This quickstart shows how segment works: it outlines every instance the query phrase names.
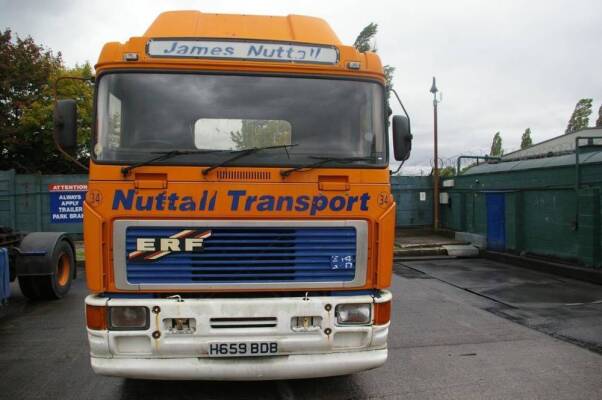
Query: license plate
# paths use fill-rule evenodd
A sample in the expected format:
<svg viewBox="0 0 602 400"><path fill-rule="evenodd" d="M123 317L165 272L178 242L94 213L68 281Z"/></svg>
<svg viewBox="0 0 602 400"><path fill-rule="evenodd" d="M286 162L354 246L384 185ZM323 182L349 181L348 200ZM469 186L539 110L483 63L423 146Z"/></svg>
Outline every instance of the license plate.
<svg viewBox="0 0 602 400"><path fill-rule="evenodd" d="M214 342L209 344L208 355L211 357L237 357L260 356L264 356L273 355L278 353L278 342L234 342L224 343Z"/></svg>

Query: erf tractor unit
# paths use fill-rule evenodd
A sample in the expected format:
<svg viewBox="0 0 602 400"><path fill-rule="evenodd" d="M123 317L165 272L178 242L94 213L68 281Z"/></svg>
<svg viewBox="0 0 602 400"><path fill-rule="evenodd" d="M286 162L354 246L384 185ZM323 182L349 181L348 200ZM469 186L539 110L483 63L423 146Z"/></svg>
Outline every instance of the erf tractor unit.
<svg viewBox="0 0 602 400"><path fill-rule="evenodd" d="M377 55L342 45L327 23L320 19L292 15L285 17L206 14L194 11L163 12L142 37L134 37L124 44L106 43L96 66L95 121L84 220L87 284L92 294L86 298L86 315L92 367L98 374L147 379L224 379L241 380L301 378L348 374L380 366L387 359L387 339L392 297L390 291L395 210L389 183L386 95L383 68ZM57 101L55 139L66 152L75 147L75 101ZM408 116L392 117L395 158L405 160L411 147Z"/></svg>

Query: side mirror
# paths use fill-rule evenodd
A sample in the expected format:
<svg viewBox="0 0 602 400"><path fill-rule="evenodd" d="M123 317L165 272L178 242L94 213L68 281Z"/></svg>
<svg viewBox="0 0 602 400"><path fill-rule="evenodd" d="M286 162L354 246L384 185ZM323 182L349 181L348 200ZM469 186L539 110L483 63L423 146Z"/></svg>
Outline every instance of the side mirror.
<svg viewBox="0 0 602 400"><path fill-rule="evenodd" d="M394 156L397 161L404 161L409 158L411 151L413 134L411 134L409 118L401 115L395 115L392 119L393 145L394 151Z"/></svg>
<svg viewBox="0 0 602 400"><path fill-rule="evenodd" d="M77 109L75 100L69 99L64 100L58 100L54 110L54 138L57 145L65 151L72 154L75 150L77 146Z"/></svg>

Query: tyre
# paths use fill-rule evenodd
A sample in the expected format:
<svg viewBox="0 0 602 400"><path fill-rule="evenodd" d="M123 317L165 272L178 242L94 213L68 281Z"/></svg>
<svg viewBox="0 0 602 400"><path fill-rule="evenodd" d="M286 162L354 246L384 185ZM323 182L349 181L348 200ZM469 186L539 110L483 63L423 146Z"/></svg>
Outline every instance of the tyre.
<svg viewBox="0 0 602 400"><path fill-rule="evenodd" d="M74 274L75 264L75 260L72 247L66 241L62 240L54 247L52 259L52 269L53 273L51 275L35 276L19 276L19 285L23 294L30 299L35 300L42 300L59 299L65 296L69 291Z"/></svg>

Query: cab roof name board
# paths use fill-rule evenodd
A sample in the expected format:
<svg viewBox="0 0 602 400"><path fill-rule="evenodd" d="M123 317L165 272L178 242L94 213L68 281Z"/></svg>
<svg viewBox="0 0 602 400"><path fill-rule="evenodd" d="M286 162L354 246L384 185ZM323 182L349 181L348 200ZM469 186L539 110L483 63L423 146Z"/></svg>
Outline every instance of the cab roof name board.
<svg viewBox="0 0 602 400"><path fill-rule="evenodd" d="M339 54L337 48L333 46L279 42L240 40L200 39L172 38L168 39L150 39L145 47L149 57L168 58L198 58L221 59L235 59L240 60L290 62L324 64L338 64Z"/></svg>

